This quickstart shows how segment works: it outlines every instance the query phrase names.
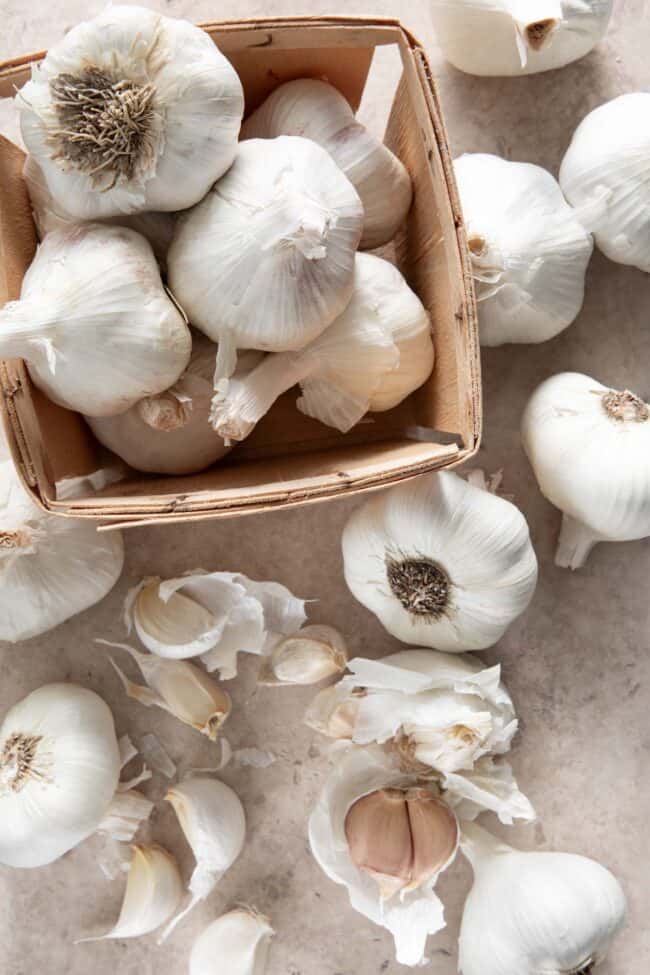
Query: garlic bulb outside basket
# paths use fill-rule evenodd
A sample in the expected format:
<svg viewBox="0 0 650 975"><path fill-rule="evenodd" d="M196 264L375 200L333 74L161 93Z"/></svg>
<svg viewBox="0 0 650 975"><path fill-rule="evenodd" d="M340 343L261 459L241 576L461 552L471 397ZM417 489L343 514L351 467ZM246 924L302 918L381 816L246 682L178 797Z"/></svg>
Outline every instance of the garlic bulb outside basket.
<svg viewBox="0 0 650 975"><path fill-rule="evenodd" d="M613 7L613 0L430 0L436 37L444 55L455 67L470 74L486 76L510 76L531 74L562 67L585 56L602 38L606 32Z"/></svg>
<svg viewBox="0 0 650 975"><path fill-rule="evenodd" d="M561 165L559 181L566 198L581 214L586 226L593 232L598 248L612 261L636 267L650 274L650 244L648 233L650 206L650 92L636 92L622 95L596 108L584 118L576 130Z"/></svg>
<svg viewBox="0 0 650 975"><path fill-rule="evenodd" d="M194 325L218 343L217 376L228 377L234 372L237 349L253 348L264 351L298 350L314 339L345 309L353 289L354 256L363 228L363 208L355 190L324 149L307 139L281 137L271 140L250 140L240 144L234 165L195 208L179 219L168 257L170 286Z"/></svg>
<svg viewBox="0 0 650 975"><path fill-rule="evenodd" d="M556 556L556 564L575 569L583 566L593 546L600 541L629 541L650 536L650 406L632 392L614 390L581 373L560 373L543 382L531 396L522 419L522 443L544 496L564 514Z"/></svg>
<svg viewBox="0 0 650 975"><path fill-rule="evenodd" d="M459 971L464 975L539 975L546 972L561 975L588 975L605 958L612 940L624 923L626 909L624 893L615 877L599 863L580 855L552 852L523 852L512 848L475 824L463 826L460 846L474 868L474 883L465 904L459 939Z"/></svg>
<svg viewBox="0 0 650 975"><path fill-rule="evenodd" d="M151 247L141 235L122 227L87 224L48 234L40 245L34 259L23 280L20 300L7 303L0 311L0 358L24 357L33 380L55 403L90 416L106 416L123 412L140 399L164 391L178 379L190 359L191 337L183 318L165 292Z"/></svg>
<svg viewBox="0 0 650 975"><path fill-rule="evenodd" d="M208 926L195 941L190 955L189 968L189 975L218 975L222 973L229 975L263 975L266 970L269 947L274 931L268 919L248 907L238 907L219 917Z"/></svg>
<svg viewBox="0 0 650 975"><path fill-rule="evenodd" d="M183 20L173 19L139 6L109 5L99 16L73 27L32 70L32 78L17 95L23 140L39 165L59 211L73 219L86 220L146 210L175 211L194 205L229 167L235 155L244 102L242 86L234 69L203 30Z"/></svg>
<svg viewBox="0 0 650 975"><path fill-rule="evenodd" d="M540 166L509 161L487 154L466 154L455 160L454 168L466 225L479 311L480 339L482 345L495 346L510 342L540 342L554 337L576 318L583 304L585 274L593 249L593 240L581 224L575 211L567 204L555 179Z"/></svg>
<svg viewBox="0 0 650 975"><path fill-rule="evenodd" d="M347 99L333 86L322 80L305 78L290 81L277 87L242 125L242 138L272 138L282 135L299 136L311 139L325 149L357 190L364 209L364 228L360 246L365 249L378 247L393 239L412 202L412 188L410 176L401 161L384 145L356 120Z"/></svg>
<svg viewBox="0 0 650 975"><path fill-rule="evenodd" d="M524 516L512 503L470 484L452 472L439 472L408 481L371 498L354 511L345 527L342 540L345 579L353 595L377 616L389 633L406 643L452 652L485 649L498 641L510 624L526 609L534 593L537 579L537 562Z"/></svg>

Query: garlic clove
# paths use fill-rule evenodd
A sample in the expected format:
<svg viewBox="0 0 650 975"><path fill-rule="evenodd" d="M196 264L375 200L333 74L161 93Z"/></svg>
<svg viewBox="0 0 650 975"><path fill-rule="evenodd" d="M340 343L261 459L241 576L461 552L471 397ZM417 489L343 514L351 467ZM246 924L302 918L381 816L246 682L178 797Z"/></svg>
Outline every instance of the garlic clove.
<svg viewBox="0 0 650 975"><path fill-rule="evenodd" d="M264 661L258 679L259 684L313 684L343 672L347 663L347 650L344 637L332 627L318 624L304 627L295 634L285 637L274 648L270 657Z"/></svg>
<svg viewBox="0 0 650 975"><path fill-rule="evenodd" d="M318 693L310 705L305 715L305 723L315 730L331 738L352 741L359 712L360 698L365 692L359 689L357 693L343 682L326 688Z"/></svg>
<svg viewBox="0 0 650 975"><path fill-rule="evenodd" d="M152 652L168 658L180 658L196 656L212 645L221 633L222 623L214 617L212 613L195 600L172 588L168 589L161 595L161 580L158 576L143 580L138 588L131 604L133 625L143 644Z"/></svg>
<svg viewBox="0 0 650 975"><path fill-rule="evenodd" d="M268 919L251 908L240 907L221 916L211 923L195 941L190 955L189 968L190 975L216 975L221 972L231 975L265 975L270 940L275 933Z"/></svg>

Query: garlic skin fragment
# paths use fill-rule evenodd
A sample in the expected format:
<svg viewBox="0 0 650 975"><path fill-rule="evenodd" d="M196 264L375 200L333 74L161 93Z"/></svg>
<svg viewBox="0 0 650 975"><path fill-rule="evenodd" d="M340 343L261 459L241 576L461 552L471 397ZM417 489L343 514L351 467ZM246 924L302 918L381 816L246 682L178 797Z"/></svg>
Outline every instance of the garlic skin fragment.
<svg viewBox="0 0 650 975"><path fill-rule="evenodd" d="M496 346L511 342L538 343L552 338L573 322L583 305L585 274L593 249L592 237L582 225L577 214L566 202L558 184L551 174L539 166L504 160L491 154L464 154L453 163L465 221L479 311L480 339L483 346Z"/></svg>
<svg viewBox="0 0 650 975"><path fill-rule="evenodd" d="M317 624L306 626L294 634L284 637L272 650L270 657L264 659L257 683L268 684L307 685L317 683L325 679L342 673L347 665L347 648L344 638L335 628L326 625Z"/></svg>
<svg viewBox="0 0 650 975"><path fill-rule="evenodd" d="M474 869L474 883L465 904L459 939L459 971L464 975L538 975L543 971L559 975L588 975L606 956L611 943L625 921L626 906L624 893L615 877L599 863L579 855L551 852L522 852L509 846L475 824L462 827L461 848Z"/></svg>
<svg viewBox="0 0 650 975"><path fill-rule="evenodd" d="M613 8L613 0L431 0L432 17L437 40L445 58L459 70L478 76L511 76L526 75L560 68L585 56L604 37Z"/></svg>
<svg viewBox="0 0 650 975"><path fill-rule="evenodd" d="M210 924L195 941L190 955L189 966L189 975L217 975L221 972L231 975L265 975L270 940L275 933L268 919L251 908L241 907L222 915Z"/></svg>
<svg viewBox="0 0 650 975"><path fill-rule="evenodd" d="M110 805L118 785L121 763L112 715L104 701L94 692L73 684L55 683L37 689L11 708L5 716L0 731L0 863L14 867L31 868L50 864L95 832Z"/></svg>
<svg viewBox="0 0 650 975"><path fill-rule="evenodd" d="M356 120L347 99L332 85L317 79L302 78L279 85L246 120L242 127L241 139L261 138L268 139L283 135L308 138L324 148L357 190L364 209L364 227L360 245L362 249L371 249L386 244L394 237L405 218L412 201L411 179L403 163L381 142Z"/></svg>
<svg viewBox="0 0 650 975"><path fill-rule="evenodd" d="M650 537L650 405L629 391L612 390L589 377L578 373L560 373L543 382L531 396L522 418L522 442L540 488L545 497L563 513L562 526L555 560L557 565L574 569L583 567L591 550L598 541L628 541Z"/></svg>
<svg viewBox="0 0 650 975"><path fill-rule="evenodd" d="M151 247L141 235L124 227L85 224L46 235L23 279L20 300L7 303L0 311L0 357L25 359L33 381L55 403L90 416L108 416L123 412L140 399L164 391L178 379L190 359L191 335L180 313L165 292Z"/></svg>
<svg viewBox="0 0 650 975"><path fill-rule="evenodd" d="M204 31L184 20L165 17L139 6L109 5L101 14L72 28L32 70L32 77L16 96L23 140L41 169L58 211L75 220L86 220L145 211L177 211L196 204L231 164L235 156L244 103L242 86L235 71Z"/></svg>
<svg viewBox="0 0 650 975"><path fill-rule="evenodd" d="M279 352L301 349L321 334L346 307L353 289L354 256L363 227L363 208L354 188L323 149L305 138L282 137L272 140L251 140L239 144L237 156L229 171L194 209L179 219L168 255L169 284L194 325L219 344L216 379L232 376L235 368L237 348Z"/></svg>
<svg viewBox="0 0 650 975"><path fill-rule="evenodd" d="M526 609L534 593L537 579L537 562L524 515L510 502L472 485L450 471L425 475L375 495L353 512L344 529L342 540L345 579L352 594L377 617L388 632L403 642L450 652L485 649L498 641L511 623Z"/></svg>
<svg viewBox="0 0 650 975"><path fill-rule="evenodd" d="M92 522L63 518L47 513L35 504L20 482L12 463L0 463L0 640L14 643L40 635L96 604L108 594L121 575L124 559L123 539L119 531L98 533Z"/></svg>
<svg viewBox="0 0 650 975"><path fill-rule="evenodd" d="M559 181L566 198L576 209L588 229L593 232L597 246L611 260L650 273L650 244L648 240L648 212L650 208L650 180L648 176L648 159L650 152L650 124L648 120L650 92L636 92L622 95L597 107L584 118L575 131L560 168Z"/></svg>

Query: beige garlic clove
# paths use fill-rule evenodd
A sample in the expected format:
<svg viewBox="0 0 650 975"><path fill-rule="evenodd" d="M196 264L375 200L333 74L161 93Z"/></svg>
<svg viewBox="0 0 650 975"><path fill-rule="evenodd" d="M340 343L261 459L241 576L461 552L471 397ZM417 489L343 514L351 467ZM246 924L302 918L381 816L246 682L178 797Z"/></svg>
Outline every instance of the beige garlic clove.
<svg viewBox="0 0 650 975"><path fill-rule="evenodd" d="M345 830L351 858L357 867L374 878L379 887L382 898L387 899L401 891L406 892L415 889L438 874L452 859L458 847L459 835L458 823L452 810L440 799L424 788L386 788L371 793L359 799L350 807L345 820Z"/></svg>
<svg viewBox="0 0 650 975"><path fill-rule="evenodd" d="M266 684L290 684L307 685L317 683L325 679L343 673L347 664L347 647L343 637L335 628L325 625L316 624L305 627L280 641L273 650L271 656L264 664L260 672L259 682Z"/></svg>
<svg viewBox="0 0 650 975"><path fill-rule="evenodd" d="M198 655L211 641L217 622L212 613L193 599L176 590L169 594L161 595L161 579L155 576L145 580L136 594L132 605L133 623L140 639L150 651L164 657L179 658Z"/></svg>
<svg viewBox="0 0 650 975"><path fill-rule="evenodd" d="M350 693L342 693L342 685L338 683L319 692L310 705L305 715L305 723L314 730L331 738L342 740L352 740L359 710L360 700L368 693L362 688L353 688Z"/></svg>

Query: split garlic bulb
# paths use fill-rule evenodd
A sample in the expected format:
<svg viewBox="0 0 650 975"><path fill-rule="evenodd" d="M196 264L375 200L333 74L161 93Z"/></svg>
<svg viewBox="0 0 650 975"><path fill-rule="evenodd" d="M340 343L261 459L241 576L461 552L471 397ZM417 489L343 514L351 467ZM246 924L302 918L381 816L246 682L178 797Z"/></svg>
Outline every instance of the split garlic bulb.
<svg viewBox="0 0 650 975"><path fill-rule="evenodd" d="M146 210L175 211L194 205L233 162L244 106L243 88L235 71L204 31L186 21L169 18L139 6L110 5L99 16L73 27L32 70L32 78L17 95L23 140L40 167L59 211L74 219L85 220Z"/></svg>
<svg viewBox="0 0 650 975"><path fill-rule="evenodd" d="M298 383L302 393L296 404L302 412L343 432L349 431L368 411L382 411L394 407L427 380L433 367L434 353L428 313L395 266L372 254L356 254L353 294L345 310L323 334L302 351L269 356L243 379L230 381L224 391L217 387L211 421L224 439L243 440L282 393Z"/></svg>
<svg viewBox="0 0 650 975"><path fill-rule="evenodd" d="M582 215L585 223L593 233L598 247L612 261L636 267L650 274L650 243L648 237L648 213L650 209L650 180L648 176L650 153L650 92L636 92L620 96L600 106L587 115L577 128L561 165L559 181L566 198Z"/></svg>
<svg viewBox="0 0 650 975"><path fill-rule="evenodd" d="M304 78L290 81L277 87L242 125L242 138L273 138L281 135L300 136L313 140L327 151L358 192L365 214L361 247L367 249L378 247L392 240L409 210L412 199L411 179L402 162L361 124L356 120L347 99L335 88L325 81Z"/></svg>
<svg viewBox="0 0 650 975"><path fill-rule="evenodd" d="M543 972L565 975L587 975L605 958L613 939L624 923L626 910L625 896L616 878L600 864L583 856L553 852L521 852L498 840L484 829L473 824L462 827L461 848L473 866L474 883L465 904L459 939L459 971L464 975L538 975Z"/></svg>
<svg viewBox="0 0 650 975"><path fill-rule="evenodd" d="M123 412L144 397L162 392L178 380L191 355L191 335L179 311L166 294L151 247L141 235L123 227L87 224L47 234L23 280L20 300L7 303L0 311L0 358L24 357L34 383L59 405L93 416L107 416Z"/></svg>
<svg viewBox="0 0 650 975"><path fill-rule="evenodd" d="M543 495L564 514L556 556L556 564L575 569L583 566L593 546L600 541L627 541L650 537L650 405L631 392L614 390L581 373L561 373L543 382L532 395L522 418L523 444Z"/></svg>
<svg viewBox="0 0 650 975"><path fill-rule="evenodd" d="M486 649L498 641L510 624L526 609L534 593L537 579L537 562L524 516L512 503L470 484L451 471L429 474L404 483L370 499L353 512L344 529L342 541L345 579L353 595L377 616L389 633L406 643L432 647L449 652Z"/></svg>
<svg viewBox="0 0 650 975"><path fill-rule="evenodd" d="M0 639L14 643L40 635L97 603L112 589L121 574L124 558L123 540L118 531L99 533L91 522L65 518L49 514L36 505L20 483L11 462L0 463Z"/></svg>
<svg viewBox="0 0 650 975"><path fill-rule="evenodd" d="M232 975L265 975L270 942L274 932L269 920L252 909L245 907L239 907L219 917L208 926L196 940L191 951L189 965L189 975L218 975L223 972Z"/></svg>
<svg viewBox="0 0 650 975"><path fill-rule="evenodd" d="M585 56L604 37L613 7L613 0L431 0L435 33L444 56L458 69L471 74L483 76L510 76L531 74L562 67Z"/></svg>
<svg viewBox="0 0 650 975"><path fill-rule="evenodd" d="M496 346L510 342L537 343L554 337L576 318L583 304L585 275L593 248L593 240L564 198L557 182L550 173L536 165L508 161L489 154L465 154L455 161L454 166L467 232L479 311L481 345Z"/></svg>
<svg viewBox="0 0 650 975"><path fill-rule="evenodd" d="M219 343L217 375L228 377L234 372L237 349L253 348L264 351L300 350L323 331L343 311L351 296L353 285L354 255L362 232L363 208L355 190L325 150L305 138L282 137L271 140L251 140L240 144L234 164L201 203L180 219L168 254L169 284L195 326Z"/></svg>
<svg viewBox="0 0 650 975"><path fill-rule="evenodd" d="M121 763L112 715L104 701L94 692L72 684L54 683L39 688L11 708L5 716L0 731L0 863L15 867L31 868L50 864L96 831L111 803L118 784Z"/></svg>

